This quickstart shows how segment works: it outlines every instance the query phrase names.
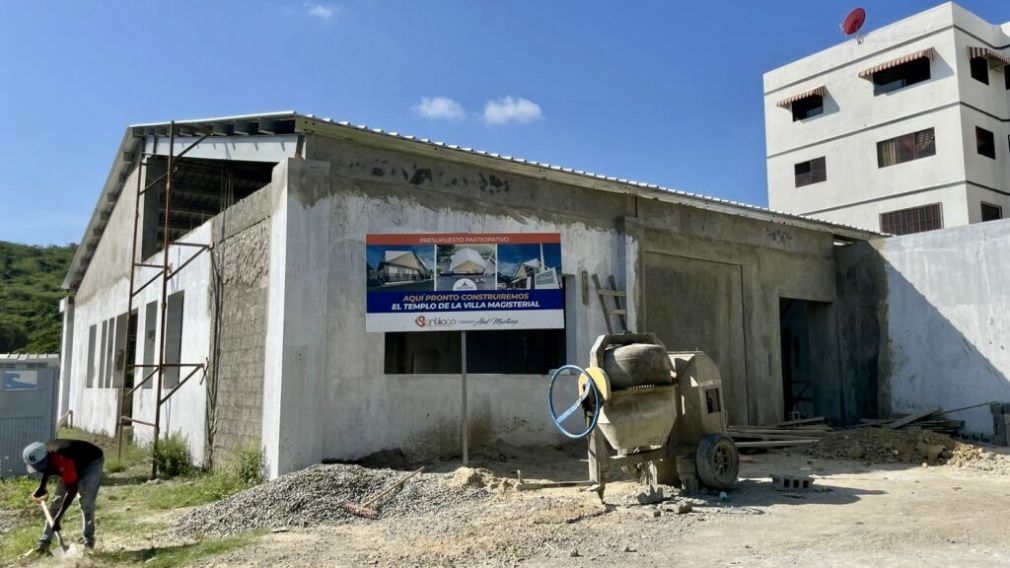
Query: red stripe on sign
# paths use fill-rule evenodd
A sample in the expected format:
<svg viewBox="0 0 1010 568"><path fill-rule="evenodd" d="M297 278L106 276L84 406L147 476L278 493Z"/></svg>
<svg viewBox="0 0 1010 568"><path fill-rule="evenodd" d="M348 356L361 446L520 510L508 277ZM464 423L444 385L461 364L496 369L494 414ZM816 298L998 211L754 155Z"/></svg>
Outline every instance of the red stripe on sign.
<svg viewBox="0 0 1010 568"><path fill-rule="evenodd" d="M461 244L523 244L546 243L560 243L560 233L415 233L413 234L367 234L366 239L366 244L373 245L412 245L425 244L438 245Z"/></svg>

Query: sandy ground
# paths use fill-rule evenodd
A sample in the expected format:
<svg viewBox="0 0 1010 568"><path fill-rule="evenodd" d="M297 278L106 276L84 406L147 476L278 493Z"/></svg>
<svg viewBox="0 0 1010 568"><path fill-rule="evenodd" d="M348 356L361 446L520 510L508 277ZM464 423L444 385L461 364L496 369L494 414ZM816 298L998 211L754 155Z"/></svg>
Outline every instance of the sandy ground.
<svg viewBox="0 0 1010 568"><path fill-rule="evenodd" d="M602 505L594 493L565 489L499 493L494 499L473 508L408 520L383 519L269 534L252 545L205 562L202 566L520 566L557 568L631 562L636 566L1000 566L1010 565L1010 478L998 474L950 466L875 466L782 453L744 456L739 487L730 492L731 502L721 505L717 496L703 495L692 513L680 514L655 506L630 505L629 496L638 488L631 482L610 483ZM510 477L521 466L526 478L575 479L585 474L577 455L558 452L554 455L500 457L475 464ZM815 477L813 490L782 492L772 488L771 473L807 474Z"/></svg>

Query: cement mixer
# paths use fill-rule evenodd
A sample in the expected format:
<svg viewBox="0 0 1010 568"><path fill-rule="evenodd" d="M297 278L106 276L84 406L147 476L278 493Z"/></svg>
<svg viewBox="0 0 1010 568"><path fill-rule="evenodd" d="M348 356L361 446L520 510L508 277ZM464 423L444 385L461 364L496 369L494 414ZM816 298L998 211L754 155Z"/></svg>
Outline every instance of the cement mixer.
<svg viewBox="0 0 1010 568"><path fill-rule="evenodd" d="M575 410L575 405L560 416L556 415L551 401L551 413L559 427L571 437L589 436L589 479L603 491L609 470L619 469L645 483L673 485L695 492L702 486L717 490L727 489L736 483L739 467L739 454L731 438L725 434L727 420L724 408L719 370L713 361L702 352L669 352L654 333L626 333L600 336L591 348L589 366L580 373L578 407L582 409L587 429L577 436L567 432L560 423Z"/></svg>

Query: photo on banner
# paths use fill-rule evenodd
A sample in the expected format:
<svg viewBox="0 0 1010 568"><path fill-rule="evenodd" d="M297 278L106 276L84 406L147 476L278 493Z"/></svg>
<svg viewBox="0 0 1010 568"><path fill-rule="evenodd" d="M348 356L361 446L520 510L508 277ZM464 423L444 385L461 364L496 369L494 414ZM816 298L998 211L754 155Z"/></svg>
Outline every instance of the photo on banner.
<svg viewBox="0 0 1010 568"><path fill-rule="evenodd" d="M556 329L564 327L564 295L560 233L425 233L421 234L373 234L366 237L367 280L366 285L366 329L370 332L393 331L448 331L522 329Z"/></svg>

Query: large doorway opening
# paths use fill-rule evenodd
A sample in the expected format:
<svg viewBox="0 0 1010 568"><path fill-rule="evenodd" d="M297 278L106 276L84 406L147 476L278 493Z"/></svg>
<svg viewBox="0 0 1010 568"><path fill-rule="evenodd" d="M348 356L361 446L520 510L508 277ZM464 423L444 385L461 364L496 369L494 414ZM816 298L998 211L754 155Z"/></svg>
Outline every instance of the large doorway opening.
<svg viewBox="0 0 1010 568"><path fill-rule="evenodd" d="M831 307L830 303L780 297L780 326L781 366L784 420L790 420L820 416L833 420L840 420L842 399L837 382L837 363L833 329L830 323Z"/></svg>

